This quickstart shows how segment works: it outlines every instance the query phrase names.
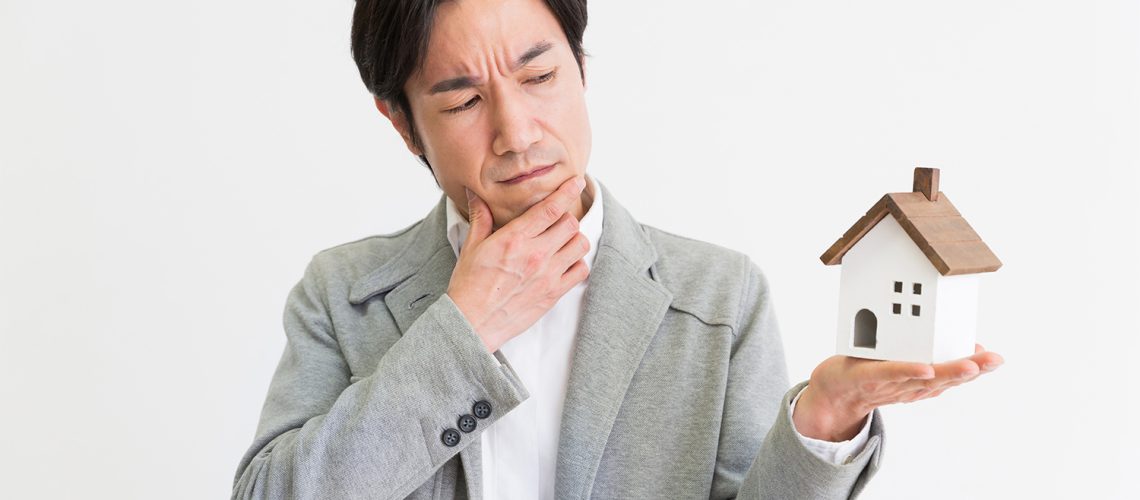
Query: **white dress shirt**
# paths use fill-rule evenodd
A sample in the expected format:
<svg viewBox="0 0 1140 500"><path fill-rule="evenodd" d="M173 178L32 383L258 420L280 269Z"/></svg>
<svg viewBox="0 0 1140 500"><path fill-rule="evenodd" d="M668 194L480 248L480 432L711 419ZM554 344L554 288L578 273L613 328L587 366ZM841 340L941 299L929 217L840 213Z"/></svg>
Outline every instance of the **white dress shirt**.
<svg viewBox="0 0 1140 500"><path fill-rule="evenodd" d="M524 332L501 345L500 349L531 395L528 399L500 418L480 435L482 467L483 498L490 500L509 499L554 499L555 473L562 412L584 294L588 285L588 278L569 291L542 317ZM839 465L861 451L868 438L871 418L869 416L863 428L853 440L837 443L812 439L795 432L807 448L823 460ZM588 239L591 247L583 260L591 269L601 235L604 209L600 189L593 176L587 175L588 183L586 189L593 199L579 223L579 229ZM457 257L469 230L469 224L449 197L446 201L447 237ZM789 407L794 411L798 394Z"/></svg>

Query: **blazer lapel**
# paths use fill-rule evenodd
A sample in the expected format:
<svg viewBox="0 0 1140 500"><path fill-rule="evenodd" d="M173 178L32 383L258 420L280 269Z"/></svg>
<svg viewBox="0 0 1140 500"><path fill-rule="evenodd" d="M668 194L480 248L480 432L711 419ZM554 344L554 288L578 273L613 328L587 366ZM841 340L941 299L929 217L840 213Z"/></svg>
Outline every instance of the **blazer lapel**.
<svg viewBox="0 0 1140 500"><path fill-rule="evenodd" d="M589 277L563 411L560 433L555 484L557 498L588 498L609 435L631 380L672 299L671 293L653 278L651 266L657 257L653 245L638 223L619 205L606 188L602 186L604 207L603 228L594 264Z"/></svg>
<svg viewBox="0 0 1140 500"><path fill-rule="evenodd" d="M350 303L359 305L375 295L385 292L384 300L402 335L410 326L446 289L456 262L456 257L446 237L446 210L445 199L442 195L440 200L430 213L417 226L413 226L412 242L393 258L355 283L350 292Z"/></svg>
<svg viewBox="0 0 1140 500"><path fill-rule="evenodd" d="M384 299L400 330L402 335L420 315L446 291L456 262L454 251L450 245L445 245L432 252L420 270L391 290Z"/></svg>

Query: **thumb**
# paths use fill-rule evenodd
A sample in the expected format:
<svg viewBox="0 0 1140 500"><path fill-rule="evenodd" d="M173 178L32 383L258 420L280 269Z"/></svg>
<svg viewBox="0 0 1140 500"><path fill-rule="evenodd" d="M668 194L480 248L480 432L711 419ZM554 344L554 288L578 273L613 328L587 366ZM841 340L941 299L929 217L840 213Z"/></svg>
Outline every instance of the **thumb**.
<svg viewBox="0 0 1140 500"><path fill-rule="evenodd" d="M468 218L470 223L470 227L465 244L477 243L482 241L490 235L493 223L491 214L489 208L484 201L468 188L465 188L468 199Z"/></svg>

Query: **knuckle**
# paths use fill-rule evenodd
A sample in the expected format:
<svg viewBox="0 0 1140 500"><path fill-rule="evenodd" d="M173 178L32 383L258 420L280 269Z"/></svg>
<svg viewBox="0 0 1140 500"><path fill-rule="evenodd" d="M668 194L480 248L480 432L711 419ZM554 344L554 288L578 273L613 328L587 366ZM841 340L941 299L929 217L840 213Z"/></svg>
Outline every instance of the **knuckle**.
<svg viewBox="0 0 1140 500"><path fill-rule="evenodd" d="M580 251L583 255L589 251L591 245L587 237L580 232L576 237L577 243L580 247Z"/></svg>
<svg viewBox="0 0 1140 500"><path fill-rule="evenodd" d="M545 255L539 251L533 251L527 255L525 262L525 269L528 274L532 274L538 271L542 267L545 260Z"/></svg>
<svg viewBox="0 0 1140 500"><path fill-rule="evenodd" d="M540 302L540 306L546 309L552 309L557 303L559 298L556 294L551 294L544 297Z"/></svg>
<svg viewBox="0 0 1140 500"><path fill-rule="evenodd" d="M562 212L558 205L553 203L545 203L542 209L542 212L548 220L557 220L562 214Z"/></svg>
<svg viewBox="0 0 1140 500"><path fill-rule="evenodd" d="M577 218L567 212L565 215L570 230L574 231L578 231L580 227L580 222Z"/></svg>
<svg viewBox="0 0 1140 500"><path fill-rule="evenodd" d="M577 265L573 275L576 283L584 280L588 277L589 273L589 268L583 264L581 265Z"/></svg>
<svg viewBox="0 0 1140 500"><path fill-rule="evenodd" d="M512 234L503 242L503 255L508 259L513 259L519 255L523 246L523 242L521 238L516 235Z"/></svg>
<svg viewBox="0 0 1140 500"><path fill-rule="evenodd" d="M549 298L551 294L551 278L545 275L541 275L534 278L532 282L535 288L541 295L545 299Z"/></svg>

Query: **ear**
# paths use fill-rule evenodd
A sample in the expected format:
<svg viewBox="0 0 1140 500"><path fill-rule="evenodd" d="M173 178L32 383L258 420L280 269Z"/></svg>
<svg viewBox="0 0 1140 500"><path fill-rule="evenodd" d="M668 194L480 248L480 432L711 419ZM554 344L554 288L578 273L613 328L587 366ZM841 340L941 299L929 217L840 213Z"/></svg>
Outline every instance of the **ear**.
<svg viewBox="0 0 1140 500"><path fill-rule="evenodd" d="M410 126L405 113L397 110L392 110L388 104L378 97L374 97L375 105L379 112L389 120L405 142L406 146L413 155L419 156L424 154L422 150L414 144L411 134Z"/></svg>

